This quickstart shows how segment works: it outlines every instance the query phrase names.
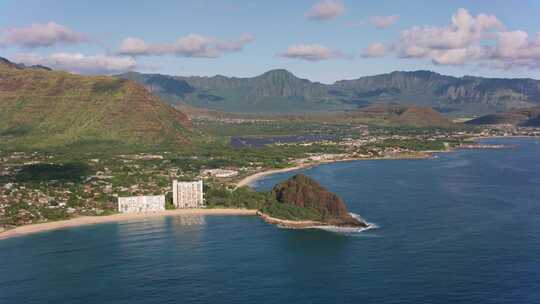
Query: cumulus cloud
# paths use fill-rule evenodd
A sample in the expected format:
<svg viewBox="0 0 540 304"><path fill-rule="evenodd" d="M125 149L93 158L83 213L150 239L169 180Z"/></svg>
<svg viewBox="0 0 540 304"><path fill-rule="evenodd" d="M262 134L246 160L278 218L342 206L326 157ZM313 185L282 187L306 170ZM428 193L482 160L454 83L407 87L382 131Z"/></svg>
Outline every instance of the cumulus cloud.
<svg viewBox="0 0 540 304"><path fill-rule="evenodd" d="M335 50L329 48L321 45L315 44L298 44L289 46L285 52L278 54L279 56L288 58L299 59L309 61L318 61L331 59L338 58L344 58L346 57L342 52Z"/></svg>
<svg viewBox="0 0 540 304"><path fill-rule="evenodd" d="M55 69L84 74L111 74L123 72L135 69L137 65L135 60L131 57L110 56L104 55L86 56L79 53L54 53L46 56L42 56L34 54L19 54L15 56L15 61L23 63L27 65L44 65Z"/></svg>
<svg viewBox="0 0 540 304"><path fill-rule="evenodd" d="M327 0L319 2L312 7L309 11L306 16L309 20L313 20L320 21L333 19L343 14L345 10L345 7L343 3L339 1Z"/></svg>
<svg viewBox="0 0 540 304"><path fill-rule="evenodd" d="M386 49L385 45L379 42L375 42L375 43L370 44L367 48L362 51L361 56L365 58L382 57L386 54Z"/></svg>
<svg viewBox="0 0 540 304"><path fill-rule="evenodd" d="M86 40L85 35L76 32L62 25L53 22L49 22L45 24L33 24L28 27L22 27L0 28L0 46L9 46L13 45L31 48L52 46L56 44L75 44Z"/></svg>
<svg viewBox="0 0 540 304"><path fill-rule="evenodd" d="M236 40L222 40L211 37L208 37L196 34L190 34L171 43L149 43L139 38L125 38L122 42L118 53L122 55L136 56L151 55L174 55L186 57L209 58L216 58L228 53L237 52L242 50L244 46L254 40L253 36L249 34L245 34Z"/></svg>
<svg viewBox="0 0 540 304"><path fill-rule="evenodd" d="M503 23L494 15L478 14L474 16L464 9L460 9L452 16L451 23L447 26L441 27L427 26L410 28L401 32L399 40L394 43L392 49L396 51L400 58L415 58L431 60L434 64L445 65L458 65L473 64L486 67L508 69L516 67L535 69L540 69L540 33L531 38L527 32L518 30L511 31L507 30Z"/></svg>
<svg viewBox="0 0 540 304"><path fill-rule="evenodd" d="M407 57L430 57L437 62L440 55L444 55L446 51L463 50L470 47L478 45L483 39L488 39L496 34L496 30L502 29L503 25L495 16L480 14L476 16L470 15L468 11L464 9L459 9L457 13L453 15L451 25L444 27L414 27L401 32L399 44L402 56Z"/></svg>
<svg viewBox="0 0 540 304"><path fill-rule="evenodd" d="M391 15L389 16L373 16L369 18L369 20L370 24L371 24L377 28L381 29L385 29L390 27L399 21L399 16L397 15Z"/></svg>
<svg viewBox="0 0 540 304"><path fill-rule="evenodd" d="M490 49L489 55L491 59L495 61L494 66L500 68L508 69L514 67L524 67L537 69L540 68L540 33L537 34L535 38L530 39L528 33L519 30L517 31L506 31L498 33L497 42L496 47Z"/></svg>

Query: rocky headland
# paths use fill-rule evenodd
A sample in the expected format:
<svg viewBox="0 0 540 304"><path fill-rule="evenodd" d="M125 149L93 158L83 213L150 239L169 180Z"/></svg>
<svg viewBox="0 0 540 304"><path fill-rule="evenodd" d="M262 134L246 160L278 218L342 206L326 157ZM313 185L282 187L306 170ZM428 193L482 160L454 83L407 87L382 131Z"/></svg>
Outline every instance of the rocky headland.
<svg viewBox="0 0 540 304"><path fill-rule="evenodd" d="M352 216L348 211L345 202L335 194L330 192L314 180L303 174L297 174L289 179L274 186L271 195L275 201L273 205L262 209L259 214L263 219L269 223L292 228L304 228L323 225L328 226L364 228L369 227L369 224Z"/></svg>

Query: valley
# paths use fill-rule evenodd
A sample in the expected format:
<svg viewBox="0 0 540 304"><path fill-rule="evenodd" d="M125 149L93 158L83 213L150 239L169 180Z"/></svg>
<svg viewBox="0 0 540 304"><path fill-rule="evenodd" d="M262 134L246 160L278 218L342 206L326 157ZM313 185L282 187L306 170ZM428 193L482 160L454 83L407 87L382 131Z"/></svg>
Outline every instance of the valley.
<svg viewBox="0 0 540 304"><path fill-rule="evenodd" d="M201 78L181 87L172 77L164 88L160 77L151 81L151 86L137 73L133 80L143 83L144 87L130 80L104 76L83 76L51 70L45 67L26 66L3 60L0 64L0 139L0 225L7 228L84 216L103 216L117 213L116 199L120 196L130 196L166 194L167 208L171 208L170 180L189 180L204 179L207 208L235 208L260 209L268 200L268 194L256 192L247 187L238 187L259 174L271 170L314 166L323 163L365 159L409 159L430 157L432 153L464 148L490 148L475 145L474 138L496 136L538 136L539 130L532 127L508 124L515 121L495 120L496 125L476 125L472 123L458 123L428 106L393 103L378 103L348 110L318 112L306 111L299 113L292 111L286 114L268 113L262 108L256 113L230 113L189 106L173 106L160 100L172 101L163 92L187 93L190 85L212 86L215 79ZM308 80L299 80L286 71L276 71L262 76L264 86L255 80L223 80L223 85L241 88L243 92L251 91L255 96L262 92L274 101L273 94L292 95L305 94L310 103L325 90L322 84L312 87ZM522 109L520 113L535 114L534 110ZM271 107L282 109L278 102Z"/></svg>

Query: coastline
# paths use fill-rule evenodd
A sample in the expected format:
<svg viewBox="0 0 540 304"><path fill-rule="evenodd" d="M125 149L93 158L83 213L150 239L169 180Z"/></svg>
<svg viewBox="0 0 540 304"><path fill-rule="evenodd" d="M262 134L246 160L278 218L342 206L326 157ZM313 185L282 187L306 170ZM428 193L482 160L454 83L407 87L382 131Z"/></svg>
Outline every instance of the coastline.
<svg viewBox="0 0 540 304"><path fill-rule="evenodd" d="M236 183L236 187L249 186L258 180L264 177L275 174L279 173L283 173L298 170L313 167L317 165L316 163L308 163L290 167L278 169L270 169L257 172L249 175L243 178Z"/></svg>
<svg viewBox="0 0 540 304"><path fill-rule="evenodd" d="M291 229L320 229L344 231L363 231L375 228L377 228L377 226L373 224L363 221L367 226L363 227L343 226L337 226L330 224L317 221L309 220L288 220L272 217L267 214L263 213L259 211L257 214L263 221L269 224L274 225L280 228Z"/></svg>
<svg viewBox="0 0 540 304"><path fill-rule="evenodd" d="M277 169L271 169L264 170L248 175L236 182L236 187L241 187L246 186L251 187L252 184L261 179L267 176L280 173L284 173L294 171L316 167L324 164L328 164L342 162L358 161L377 160L402 160L423 159L427 159L433 157L433 153L448 152L452 152L452 149L447 151L422 151L415 155L406 155L387 157L363 158L349 158L330 160L308 162L290 167Z"/></svg>
<svg viewBox="0 0 540 304"><path fill-rule="evenodd" d="M241 179L236 183L236 187L248 186L249 187L257 181L267 176L275 174L289 172L304 169L315 167L320 165L341 162L367 160L396 160L427 159L432 158L434 153L449 153L454 152L459 149L437 150L418 151L415 155L404 155L385 157L361 158L350 158L330 160L316 161L309 162L285 168L277 169L268 169L253 173ZM474 141L478 140L487 139L512 138L540 138L539 136L514 135L510 136L489 136L471 137L470 139ZM480 148L484 150L488 148Z"/></svg>
<svg viewBox="0 0 540 304"><path fill-rule="evenodd" d="M256 215L257 210L249 209L216 208L214 209L183 209L167 210L159 212L151 213L116 214L103 216L85 216L77 217L72 219L34 224L21 226L11 229L0 231L0 240L15 237L36 233L60 229L66 228L83 226L103 223L118 222L129 220L182 215L241 215L252 216Z"/></svg>
<svg viewBox="0 0 540 304"><path fill-rule="evenodd" d="M299 229L304 229L311 228L319 226L324 226L325 224L321 222L309 220L297 220L299 221L291 220L287 220L275 218L261 212L257 212L257 215L265 222L269 224L275 225L280 228Z"/></svg>

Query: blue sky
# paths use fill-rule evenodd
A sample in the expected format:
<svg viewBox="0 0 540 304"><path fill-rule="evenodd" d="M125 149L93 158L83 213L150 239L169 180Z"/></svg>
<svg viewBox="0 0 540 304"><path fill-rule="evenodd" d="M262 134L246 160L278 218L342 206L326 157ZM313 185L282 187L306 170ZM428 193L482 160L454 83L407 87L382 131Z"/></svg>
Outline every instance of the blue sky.
<svg viewBox="0 0 540 304"><path fill-rule="evenodd" d="M328 83L341 79L347 79L399 70L429 69L440 73L461 76L465 74L494 77L540 77L540 1L477 0L473 1L351 1L317 0L265 1L87 1L39 1L19 0L0 2L0 56L28 63L39 63L80 73L113 73L129 70L179 75L203 75L254 76L274 68L285 68L301 77Z"/></svg>

